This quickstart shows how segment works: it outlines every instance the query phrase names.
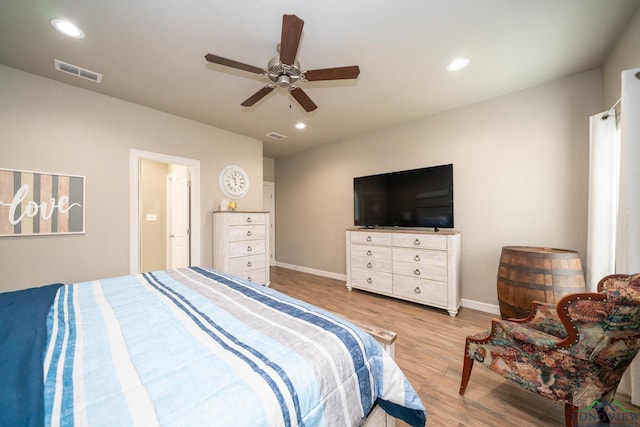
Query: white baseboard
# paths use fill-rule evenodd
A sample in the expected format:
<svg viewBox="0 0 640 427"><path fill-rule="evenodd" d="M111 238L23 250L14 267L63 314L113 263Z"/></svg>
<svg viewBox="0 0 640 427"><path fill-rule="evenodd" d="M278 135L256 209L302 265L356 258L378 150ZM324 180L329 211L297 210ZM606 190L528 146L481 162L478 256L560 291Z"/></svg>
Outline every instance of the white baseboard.
<svg viewBox="0 0 640 427"><path fill-rule="evenodd" d="M338 280L346 281L346 274L341 274L320 270L294 265L276 261L276 266L296 271L299 271L320 276Z"/></svg>
<svg viewBox="0 0 640 427"><path fill-rule="evenodd" d="M320 270L310 268L276 261L276 266L292 270L320 276L338 280L346 281L346 274L341 274ZM466 299L463 298L461 302L462 307L484 312L497 315L500 315L499 306L497 305Z"/></svg>
<svg viewBox="0 0 640 427"><path fill-rule="evenodd" d="M462 307L484 312L497 315L500 315L499 305L490 304L482 302L471 300L466 299L462 298Z"/></svg>

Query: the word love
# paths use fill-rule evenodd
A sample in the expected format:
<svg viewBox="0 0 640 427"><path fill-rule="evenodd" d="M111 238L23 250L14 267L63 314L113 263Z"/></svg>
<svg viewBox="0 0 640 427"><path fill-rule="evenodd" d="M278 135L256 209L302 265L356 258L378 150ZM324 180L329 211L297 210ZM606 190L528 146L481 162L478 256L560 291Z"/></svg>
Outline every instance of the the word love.
<svg viewBox="0 0 640 427"><path fill-rule="evenodd" d="M69 212L73 207L81 208L80 203L75 203L69 204L69 196L60 196L57 200L53 197L46 201L41 201L39 204L32 200L28 201L23 205L29 193L29 186L25 183L15 193L12 201L8 204L0 200L0 205L9 207L8 220L11 225L15 225L21 222L25 216L32 218L39 215L44 220L50 219L56 211L62 214ZM22 210L17 209L22 206Z"/></svg>

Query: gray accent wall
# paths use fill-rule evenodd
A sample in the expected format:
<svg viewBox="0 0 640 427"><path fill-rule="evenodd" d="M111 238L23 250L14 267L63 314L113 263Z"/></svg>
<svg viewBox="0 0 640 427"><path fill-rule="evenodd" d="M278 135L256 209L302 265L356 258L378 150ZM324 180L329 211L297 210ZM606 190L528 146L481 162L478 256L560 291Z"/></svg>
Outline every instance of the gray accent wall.
<svg viewBox="0 0 640 427"><path fill-rule="evenodd" d="M589 116L602 110L601 71L594 70L509 95L344 140L289 157L276 159L276 244L277 262L334 274L345 274L345 228L353 226L353 177L450 163L454 164L454 201L455 229L461 232L462 294L464 299L497 305L496 279L501 247L511 245L543 246L578 250L584 262L587 241L586 228L587 221Z"/></svg>
<svg viewBox="0 0 640 427"><path fill-rule="evenodd" d="M603 94L604 104L603 109L608 109L621 97L621 73L625 70L640 67L640 9L639 7L630 19L629 23L624 30L616 44L609 54L603 66Z"/></svg>
<svg viewBox="0 0 640 427"><path fill-rule="evenodd" d="M580 74L566 77L529 89L440 114L411 121L401 125L354 137L287 158L276 159L277 212L276 243L277 262L337 277L346 274L344 229L353 225L352 180L354 176L449 163L454 163L455 228L462 233L462 298L467 301L497 305L496 276L502 245L529 245L559 247L577 250L584 264L587 241L587 227L589 116L610 108L620 97L620 75L622 71L640 66L640 9L633 14L601 68Z"/></svg>

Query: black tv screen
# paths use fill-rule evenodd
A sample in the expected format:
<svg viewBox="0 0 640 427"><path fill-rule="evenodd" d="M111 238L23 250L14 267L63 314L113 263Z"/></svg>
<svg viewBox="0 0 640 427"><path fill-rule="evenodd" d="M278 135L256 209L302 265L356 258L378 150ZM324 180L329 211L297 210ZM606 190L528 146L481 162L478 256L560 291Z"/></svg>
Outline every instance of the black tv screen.
<svg viewBox="0 0 640 427"><path fill-rule="evenodd" d="M369 227L417 227L454 228L453 193L453 164L444 165L366 176L354 178L354 222L356 226Z"/></svg>

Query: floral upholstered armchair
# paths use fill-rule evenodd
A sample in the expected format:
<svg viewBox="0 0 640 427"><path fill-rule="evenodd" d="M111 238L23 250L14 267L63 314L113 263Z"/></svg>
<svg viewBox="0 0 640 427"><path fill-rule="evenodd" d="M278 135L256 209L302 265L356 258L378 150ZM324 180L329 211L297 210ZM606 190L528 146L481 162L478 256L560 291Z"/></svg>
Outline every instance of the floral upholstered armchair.
<svg viewBox="0 0 640 427"><path fill-rule="evenodd" d="M465 393L474 361L477 361L523 388L546 398L565 404L565 426L574 426L578 408L586 408L598 403L611 402L624 372L640 348L640 274L630 275L610 275L599 281L597 293L578 293L565 296L556 305L534 301L531 314L525 319L492 320L491 329L484 333L467 337L466 341L460 395ZM598 411L601 421L609 421L603 404Z"/></svg>

